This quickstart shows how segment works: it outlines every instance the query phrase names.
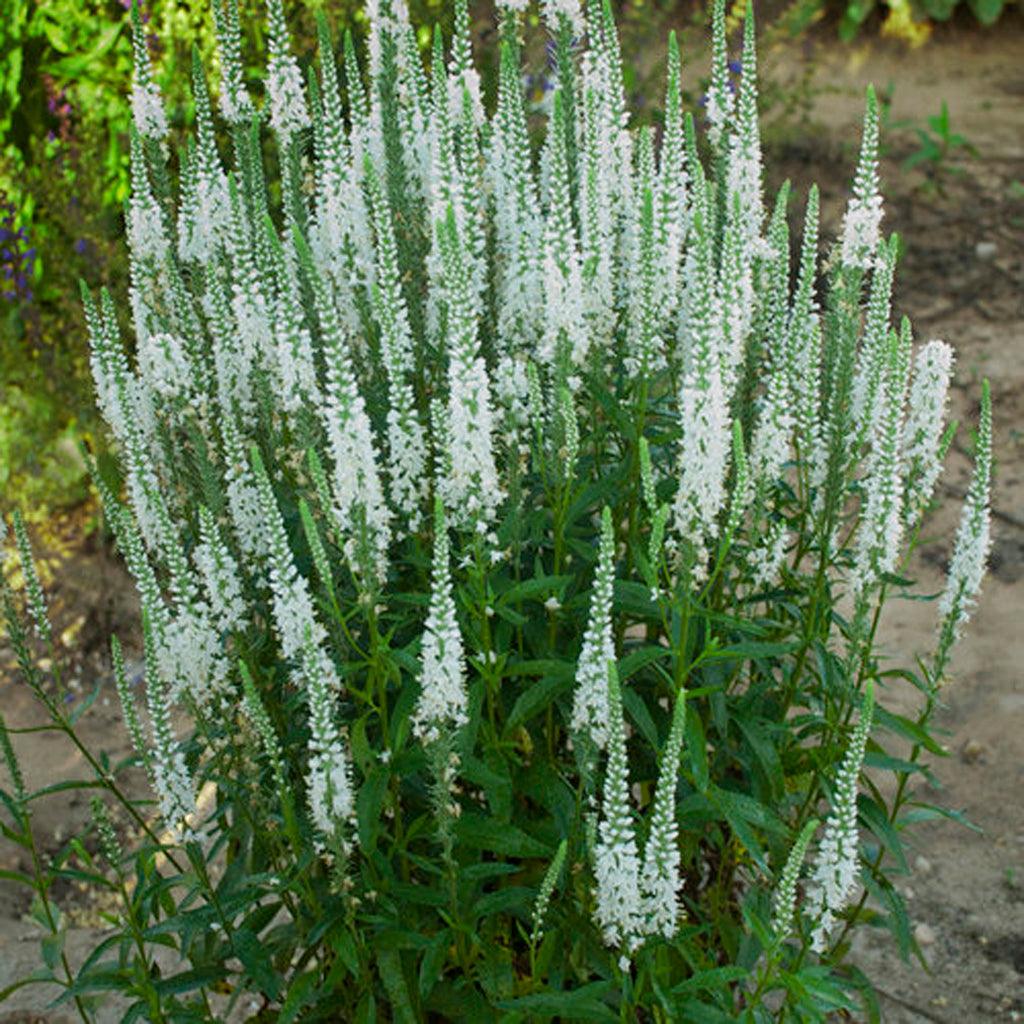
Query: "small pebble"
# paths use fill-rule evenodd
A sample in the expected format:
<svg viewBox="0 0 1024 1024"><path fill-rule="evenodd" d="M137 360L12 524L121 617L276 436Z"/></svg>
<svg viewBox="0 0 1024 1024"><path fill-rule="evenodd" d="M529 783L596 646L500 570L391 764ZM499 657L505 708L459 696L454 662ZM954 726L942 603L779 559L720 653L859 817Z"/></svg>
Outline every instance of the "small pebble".
<svg viewBox="0 0 1024 1024"><path fill-rule="evenodd" d="M926 946L933 945L936 940L936 935L933 929L927 924L922 922L915 927L914 934L915 939L920 946Z"/></svg>
<svg viewBox="0 0 1024 1024"><path fill-rule="evenodd" d="M993 242L987 241L977 243L975 249L976 256L979 260L988 261L994 258L997 252L997 245Z"/></svg>
<svg viewBox="0 0 1024 1024"><path fill-rule="evenodd" d="M918 855L915 860L914 865L915 872L922 875L929 875L932 871L932 864L927 858L922 855Z"/></svg>
<svg viewBox="0 0 1024 1024"><path fill-rule="evenodd" d="M984 744L974 739L970 739L965 742L960 751L961 760L968 764L983 763L987 761L989 752L989 748Z"/></svg>

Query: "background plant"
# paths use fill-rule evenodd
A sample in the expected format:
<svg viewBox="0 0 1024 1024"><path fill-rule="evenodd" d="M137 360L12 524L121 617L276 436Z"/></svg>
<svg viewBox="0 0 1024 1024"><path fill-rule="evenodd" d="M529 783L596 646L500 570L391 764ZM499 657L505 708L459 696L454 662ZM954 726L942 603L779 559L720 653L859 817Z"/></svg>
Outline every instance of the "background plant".
<svg viewBox="0 0 1024 1024"><path fill-rule="evenodd" d="M521 90L519 5L502 8L497 98L486 95L471 59L468 9L458 4L449 52L437 31L428 68L401 6L371 6L366 78L351 35L337 53L322 22L318 68L303 81L278 2L268 5L266 104L249 95L232 8L221 10L219 139L200 54L192 60L196 132L168 170L167 116L137 18L128 231L135 358L124 344L114 298L84 291L97 398L121 457L119 480L97 469L93 478L143 602L147 714L139 715L115 644L115 673L127 728L152 784L156 807L130 801L111 767L81 747L56 674L33 659L52 639L22 522L14 531L27 597L24 615L5 588L8 631L25 677L59 730L95 768L101 865L83 843L26 873L46 935L39 979L55 979L86 1020L96 998L124 994L131 1019L216 1019L247 994L260 996L262 1019L586 1019L817 1020L860 999L873 1011L870 983L845 963L851 931L866 922L890 928L905 956L916 948L893 875L906 868L902 831L936 813L907 789L939 747L928 729L950 653L979 589L987 550L992 410L983 389L975 468L938 613L935 655L912 668L882 662L874 644L886 600L914 594L905 570L953 433L944 418L953 351L936 340L914 349L909 320L894 325L890 301L898 240L881 238L877 103L869 91L860 159L841 235L820 266L816 189L805 198L799 265L789 267L788 184L766 210L758 133L754 23L747 11L739 89L731 76L723 5L715 7L712 70L700 127L683 109L676 42L669 41L664 132L631 131L616 29L608 5L544 7L558 84L535 152ZM81 877L120 896L114 931L77 974L64 962L54 883ZM3 835L32 853L31 804L7 738L0 746L14 781ZM922 695L916 719L886 710L887 690L912 684ZM129 816L143 840L122 852L109 818Z"/></svg>

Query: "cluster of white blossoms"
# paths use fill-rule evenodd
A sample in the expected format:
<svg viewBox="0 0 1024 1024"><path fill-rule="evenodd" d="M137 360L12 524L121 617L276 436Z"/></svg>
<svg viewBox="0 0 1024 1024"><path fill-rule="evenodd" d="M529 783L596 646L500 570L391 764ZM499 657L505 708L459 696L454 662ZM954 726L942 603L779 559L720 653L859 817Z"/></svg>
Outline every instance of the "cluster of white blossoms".
<svg viewBox="0 0 1024 1024"><path fill-rule="evenodd" d="M939 661L944 660L950 646L969 616L970 610L979 592L986 568L990 544L990 517L989 497L992 462L992 415L989 385L985 382L982 395L981 412L975 450L975 469L967 497L964 503L946 583L939 605L940 612L945 616Z"/></svg>
<svg viewBox="0 0 1024 1024"><path fill-rule="evenodd" d="M468 698L465 685L465 662L462 638L457 620L451 580L448 525L442 503L438 500L435 515L435 530L430 607L424 631L421 656L420 692L412 720L413 732L427 744L465 725Z"/></svg>
<svg viewBox="0 0 1024 1024"><path fill-rule="evenodd" d="M583 735L600 751L607 746L611 717L608 695L608 664L616 658L612 626L612 604L614 577L615 544L610 509L603 509L597 568L593 586L589 618L577 667L571 725L574 731Z"/></svg>
<svg viewBox="0 0 1024 1024"><path fill-rule="evenodd" d="M786 571L795 529L818 529L814 517L850 516L854 566L844 579L865 601L899 564L902 537L914 531L933 494L948 436L945 419L953 353L935 341L913 354L909 326L893 330L891 300L897 241L881 238L877 102L870 90L853 195L827 268L850 330L834 330L818 306L818 190L807 192L799 266L790 267L787 184L766 216L759 131L753 10L746 11L738 89L731 80L724 0L714 2L712 70L705 120L683 110L679 46L669 40L663 138L632 127L617 33L609 3L545 0L542 19L553 39L555 83L541 149L533 151L520 69L525 2L500 2L500 50L495 101L484 95L473 63L467 0L458 0L450 55L438 31L427 71L403 0L368 2L368 80L350 35L340 63L321 18L318 59L303 78L281 0L268 0L269 62L263 106L246 92L242 36L235 0L215 0L220 79L213 102L198 57L194 65L195 131L173 173L166 167L168 125L136 11L129 235L134 356L130 359L110 296L85 301L97 398L121 454L125 502L99 481L105 508L138 586L147 625L147 686L154 781L167 821L187 830L195 802L192 781L171 729L179 704L198 716L242 694L261 733L260 676L239 677L240 633L269 621L281 673L305 698L309 736L302 766L307 810L323 846L336 850L355 808L340 634L347 621L328 607L342 590L370 617L388 604L390 583L433 541L432 593L422 635L414 732L423 743L449 738L468 718L470 679L452 569L498 563L501 524L533 513L534 494L555 475L563 484L639 453L644 484L626 528L649 536L646 580L656 602L680 587L744 574L743 592L774 587ZM569 727L607 761L596 866L596 916L608 942L628 953L651 935L672 936L681 914L675 784L682 741L682 695L666 743L643 857L631 810L619 683L609 683L619 625L614 601L617 521L605 510ZM986 396L976 470L941 607L952 639L978 593L988 542L990 422ZM823 913L835 914L851 883L851 819L859 760L842 777L819 868ZM263 164L268 141L281 182L268 183ZM327 591L323 601L305 573L312 563ZM699 133L704 130L713 157L705 169ZM862 755L869 703L856 736ZM793 495L808 514L793 524ZM321 534L340 555L333 570ZM792 915L787 888L779 919Z"/></svg>
<svg viewBox="0 0 1024 1024"><path fill-rule="evenodd" d="M857 796L867 740L870 733L874 704L873 686L870 682L865 689L859 717L834 783L831 811L825 822L825 830L817 851L807 903L807 912L814 922L813 945L818 952L824 951L838 916L847 905L856 886L859 873L859 842ZM789 897L785 894L786 904L778 908L780 918L787 916Z"/></svg>
<svg viewBox="0 0 1024 1024"><path fill-rule="evenodd" d="M641 858L629 788L629 769L621 692L614 661L607 664L608 716L608 754L597 843L593 855L596 886L594 914L606 944L620 949L623 970L628 966L630 956L651 937L674 938L682 918L680 856L675 808L685 721L685 690L677 695L670 731L663 751L648 835Z"/></svg>

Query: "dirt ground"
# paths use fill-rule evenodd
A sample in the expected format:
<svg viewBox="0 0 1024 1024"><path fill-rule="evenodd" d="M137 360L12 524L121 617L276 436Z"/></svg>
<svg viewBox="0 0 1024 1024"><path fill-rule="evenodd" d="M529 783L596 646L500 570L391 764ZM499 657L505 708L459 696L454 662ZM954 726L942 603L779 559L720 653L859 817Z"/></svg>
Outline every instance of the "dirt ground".
<svg viewBox="0 0 1024 1024"><path fill-rule="evenodd" d="M823 238L835 237L855 157L864 86L870 80L890 102L883 177L887 198L886 227L903 235L906 247L899 270L895 312L911 315L918 340L941 337L955 346L958 358L951 410L965 424L949 460L943 503L911 568L929 593L940 589L970 464L966 457L983 375L992 380L996 460L991 572L965 641L958 649L938 720L949 755L932 764L941 789L922 792L923 798L964 812L978 832L945 820L918 826L913 832L912 875L900 880L928 968L900 962L886 934L859 932L854 956L879 986L884 1022L1024 1021L1024 640L1024 314L1024 24L1010 14L993 31L940 31L925 48L913 51L871 37L870 44L841 48L827 31L761 55L768 79L783 87L811 68L808 121L767 128L769 186L791 177L799 211L811 180L822 186ZM77 664L76 699L106 670L105 639L112 629L137 650L134 603L124 571L104 557L94 539L81 542L85 524L80 514L55 531L70 555L50 588L62 633L89 652ZM37 934L21 892L0 881L0 989L38 964ZM913 130L946 101L952 130L965 136L977 154L937 168L931 161L908 173L900 165L918 146ZM910 601L891 604L883 641L898 662L929 650L934 636L934 606ZM44 735L16 743L30 787L86 773L62 741ZM33 820L49 851L88 819L88 797L79 795L40 802ZM129 750L111 687L82 721L86 741L118 760ZM70 959L78 962L94 942L97 909L78 891L55 892L70 918ZM0 700L11 727L38 723L39 713L25 691L11 681L9 652L0 651ZM25 989L0 1008L0 1022L66 1019L71 1015L41 1013L46 999L40 990ZM913 710L916 692L891 686L882 697L894 709ZM0 847L0 869L20 866L9 845Z"/></svg>

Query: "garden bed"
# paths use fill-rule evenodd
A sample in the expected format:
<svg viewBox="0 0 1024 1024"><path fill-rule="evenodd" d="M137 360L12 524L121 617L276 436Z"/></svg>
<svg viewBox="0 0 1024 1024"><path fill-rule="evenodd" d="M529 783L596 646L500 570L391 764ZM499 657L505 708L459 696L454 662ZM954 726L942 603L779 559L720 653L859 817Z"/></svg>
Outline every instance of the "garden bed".
<svg viewBox="0 0 1024 1024"><path fill-rule="evenodd" d="M841 151L834 139L855 137L863 106L861 84L872 79L883 92L893 83L891 121L922 120L948 101L951 124L979 151L959 175L926 161L910 174L898 170L915 145L909 132L890 133L883 178L887 199L887 227L908 239L896 285L895 312L912 312L918 338L941 337L956 346L958 361L952 400L952 415L970 425L979 411L968 404L982 376L991 378L996 419L992 572L966 640L958 649L939 721L950 756L933 766L942 791L929 791L927 799L965 813L980 833L945 820L920 826L913 836L912 873L899 883L908 898L915 934L933 974L900 963L888 934L863 932L855 944L858 961L879 984L886 1022L1004 1020L1024 1019L1024 803L1019 799L1024 783L1024 633L1018 624L1024 601L1024 352L1024 71L1019 67L1024 35L1009 17L995 33L944 34L916 53L873 43L862 50L837 49L827 37L770 55L765 63L776 77L798 75L802 62L813 61L818 87L810 117L814 129L780 131L771 173L792 178L798 196L813 179L822 185L823 238L836 236L855 153ZM125 573L94 544L70 543L52 591L59 632L80 649L78 700L106 673L106 633L113 627L136 658L139 652L133 589ZM0 882L0 988L37 965L37 928L23 917L28 907L21 893ZM62 742L46 735L17 743L29 787L86 774ZM905 657L929 647L935 620L934 604L893 602L884 642ZM34 820L45 849L53 851L89 817L87 797L78 792L39 803ZM83 718L83 740L118 760L129 750L112 684ZM950 460L954 470L946 479L947 503L927 526L933 537L950 538L969 474L970 433L962 427ZM80 891L54 892L71 923L68 954L73 963L92 947L102 908ZM0 699L11 727L37 724L43 714L28 691L13 681L9 655L0 651ZM930 594L942 589L949 542L923 541L912 569ZM29 988L0 1008L0 1021L70 1019L70 1015L32 1016L46 1003L42 990ZM892 685L880 698L894 709L911 710L917 692ZM70 519L62 533L69 540L84 533L82 517Z"/></svg>

